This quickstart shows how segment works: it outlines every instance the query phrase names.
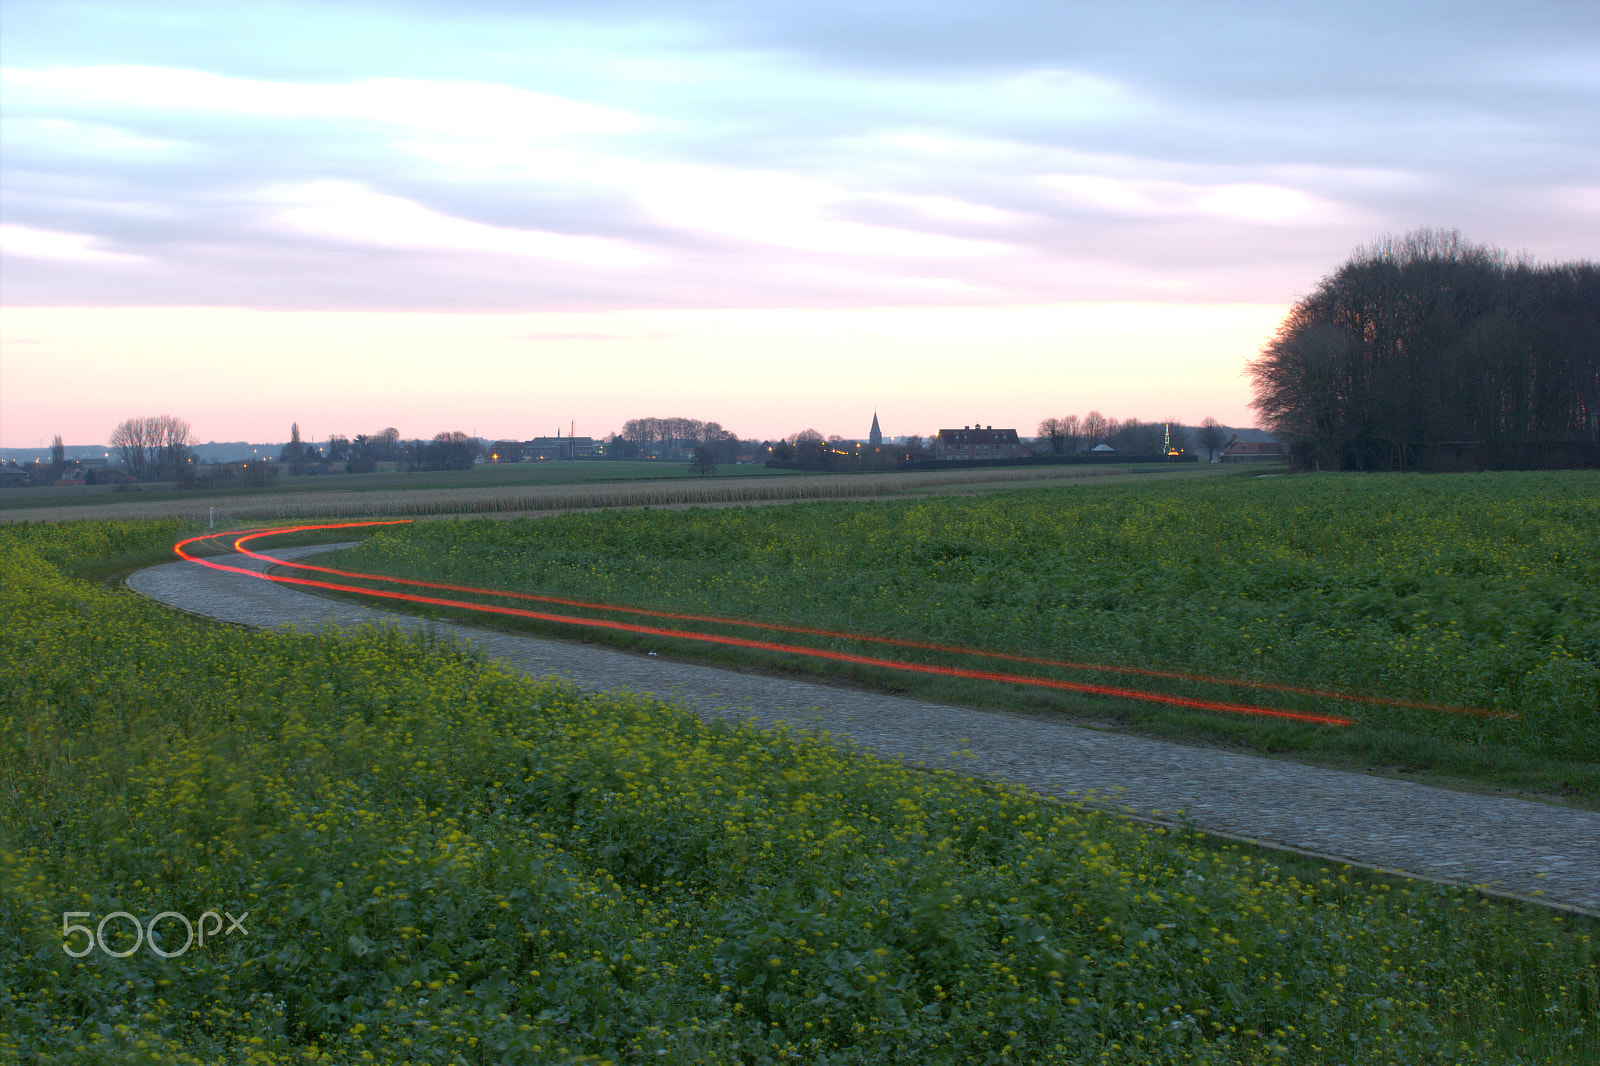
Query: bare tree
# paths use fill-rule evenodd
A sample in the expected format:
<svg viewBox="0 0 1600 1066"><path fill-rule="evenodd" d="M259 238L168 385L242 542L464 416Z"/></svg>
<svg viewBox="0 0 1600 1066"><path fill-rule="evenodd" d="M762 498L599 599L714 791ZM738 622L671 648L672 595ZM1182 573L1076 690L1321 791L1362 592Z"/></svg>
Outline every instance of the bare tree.
<svg viewBox="0 0 1600 1066"><path fill-rule="evenodd" d="M1067 435L1061 419L1056 417L1047 417L1039 423L1036 429L1036 446L1048 446L1050 453L1058 455L1064 454L1067 449Z"/></svg>
<svg viewBox="0 0 1600 1066"><path fill-rule="evenodd" d="M156 426L152 437L157 443L157 478L178 481L188 480L192 475L193 446L195 442L190 425L186 420L162 414L154 419Z"/></svg>
<svg viewBox="0 0 1600 1066"><path fill-rule="evenodd" d="M1157 423L1144 422L1134 416L1120 423L1108 423L1107 439L1120 452L1139 455L1152 455L1160 453L1164 435L1163 427Z"/></svg>
<svg viewBox="0 0 1600 1066"><path fill-rule="evenodd" d="M127 419L116 426L109 439L110 446L116 450L129 475L135 479L143 479L150 476L155 460L155 448L149 443L147 419L141 417Z"/></svg>
<svg viewBox="0 0 1600 1066"><path fill-rule="evenodd" d="M128 419L117 425L108 442L117 450L132 477L177 480L185 478L190 468L194 443L189 422L167 414Z"/></svg>
<svg viewBox="0 0 1600 1066"><path fill-rule="evenodd" d="M59 480L64 475L66 467L65 449L63 439L59 433L53 436L51 448L51 461L53 478Z"/></svg>
<svg viewBox="0 0 1600 1066"><path fill-rule="evenodd" d="M1208 462L1215 459L1217 450L1226 442L1227 436L1225 428L1212 416L1207 416L1203 420L1195 433L1195 441L1201 447L1206 449Z"/></svg>
<svg viewBox="0 0 1600 1066"><path fill-rule="evenodd" d="M1063 416L1059 419L1060 429L1066 440L1066 452L1076 452L1083 436L1083 429L1079 416L1074 414Z"/></svg>
<svg viewBox="0 0 1600 1066"><path fill-rule="evenodd" d="M433 469L450 470L471 470L479 449L479 440L461 431L447 431L437 434L427 446L417 449L426 453L426 465Z"/></svg>
<svg viewBox="0 0 1600 1066"><path fill-rule="evenodd" d="M1105 442L1111 431L1111 421L1097 410L1091 410L1081 419L1080 428L1084 442L1090 448Z"/></svg>

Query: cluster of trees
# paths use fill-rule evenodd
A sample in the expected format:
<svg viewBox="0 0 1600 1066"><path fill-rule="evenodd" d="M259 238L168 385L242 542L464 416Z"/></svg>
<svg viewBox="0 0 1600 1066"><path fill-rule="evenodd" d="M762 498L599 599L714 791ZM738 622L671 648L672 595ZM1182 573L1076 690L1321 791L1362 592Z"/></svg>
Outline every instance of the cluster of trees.
<svg viewBox="0 0 1600 1066"><path fill-rule="evenodd" d="M644 444L660 442L691 446L695 443L714 443L731 435L724 430L718 422L678 417L667 418L648 417L627 420L616 437Z"/></svg>
<svg viewBox="0 0 1600 1066"><path fill-rule="evenodd" d="M168 415L129 418L118 424L111 434L109 443L117 452L129 475L140 480L182 481L186 479L191 469L195 441L188 421Z"/></svg>
<svg viewBox="0 0 1600 1066"><path fill-rule="evenodd" d="M1189 447L1190 431L1175 420L1160 422L1143 422L1134 417L1123 421L1105 416L1096 409L1083 416L1072 415L1046 418L1038 424L1035 435L1036 450L1046 454L1064 455L1091 450L1103 443L1122 453L1146 455L1161 454L1169 445L1183 450ZM1192 431L1195 444L1208 450L1210 458L1227 440L1227 432L1214 418L1208 417Z"/></svg>
<svg viewBox="0 0 1600 1066"><path fill-rule="evenodd" d="M607 438L607 454L613 458L635 458L657 454L662 446L681 452L698 453L701 448L707 449L714 462L734 463L740 442L736 435L724 429L718 422L678 417L667 418L647 417L627 420L621 429Z"/></svg>
<svg viewBox="0 0 1600 1066"><path fill-rule="evenodd" d="M812 427L791 434L772 446L771 458L781 462L799 462L810 465L821 464L829 450L828 443L843 440L837 434L828 439Z"/></svg>
<svg viewBox="0 0 1600 1066"><path fill-rule="evenodd" d="M485 441L460 431L447 431L436 434L431 440L418 439L404 440L397 428L389 427L372 434L358 434L352 439L340 434L331 435L324 451L301 442L298 427L296 423L291 430L291 439L280 453L279 461L290 464L290 474L302 472L304 465L317 462L344 463L346 472L367 473L375 470L379 462L391 462L412 471L429 470L471 470L478 454L486 449Z"/></svg>
<svg viewBox="0 0 1600 1066"><path fill-rule="evenodd" d="M435 435L430 441L414 440L409 450L409 459L412 469L443 470L471 470L476 458L484 446L484 442L461 431L446 431Z"/></svg>
<svg viewBox="0 0 1600 1066"><path fill-rule="evenodd" d="M374 434L357 434L353 440L341 434L330 435L326 450L325 460L331 463L342 462L346 464L347 472L373 472L378 462L405 462L407 448L397 428L388 427Z"/></svg>
<svg viewBox="0 0 1600 1066"><path fill-rule="evenodd" d="M1360 470L1438 468L1470 451L1466 466L1544 465L1552 461L1600 462L1600 268L1591 261L1544 267L1462 239L1459 232L1423 229L1398 237L1389 235L1360 250L1294 306L1250 370L1262 423L1290 443L1297 466Z"/></svg>

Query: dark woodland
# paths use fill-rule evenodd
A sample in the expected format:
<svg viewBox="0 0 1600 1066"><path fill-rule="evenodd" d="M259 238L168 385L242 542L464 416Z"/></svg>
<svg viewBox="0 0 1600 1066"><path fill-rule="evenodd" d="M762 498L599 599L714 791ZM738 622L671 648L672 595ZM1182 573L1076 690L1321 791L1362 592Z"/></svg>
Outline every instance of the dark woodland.
<svg viewBox="0 0 1600 1066"><path fill-rule="evenodd" d="M1261 424L1289 443L1295 464L1302 469L1367 470L1449 470L1600 466L1600 266L1590 261L1543 266L1462 240L1459 233L1424 229L1398 237L1384 237L1359 251L1296 304L1250 369Z"/></svg>

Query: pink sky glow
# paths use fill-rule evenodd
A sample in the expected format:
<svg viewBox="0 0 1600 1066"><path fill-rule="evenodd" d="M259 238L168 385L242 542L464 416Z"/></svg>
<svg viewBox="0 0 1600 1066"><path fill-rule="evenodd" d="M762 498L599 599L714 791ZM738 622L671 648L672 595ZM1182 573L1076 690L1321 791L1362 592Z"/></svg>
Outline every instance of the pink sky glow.
<svg viewBox="0 0 1600 1066"><path fill-rule="evenodd" d="M166 0L131 6L0 0L6 26L0 104L0 446L98 445L123 418L166 413L188 419L200 440L281 441L295 421L309 440L396 427L408 438L449 430L521 439L571 426L598 437L641 415L696 417L758 439L804 429L861 437L875 412L890 436L981 422L1030 433L1042 418L1099 410L1110 417L1253 424L1246 368L1292 302L1365 242L1428 224L1546 262L1590 258L1600 244L1599 23L1592 4L1352 0L1340 5L899 3L708 5L670 0L628 0L626 20L588 4L317 4L288 0L225 6Z"/></svg>

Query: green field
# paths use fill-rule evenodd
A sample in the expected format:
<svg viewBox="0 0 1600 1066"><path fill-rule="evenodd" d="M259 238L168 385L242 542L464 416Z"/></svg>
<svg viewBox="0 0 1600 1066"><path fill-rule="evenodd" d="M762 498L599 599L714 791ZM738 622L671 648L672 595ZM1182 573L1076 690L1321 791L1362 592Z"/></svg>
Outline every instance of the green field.
<svg viewBox="0 0 1600 1066"><path fill-rule="evenodd" d="M532 521L432 522L385 528L328 565L612 604L796 625L1106 667L1072 669L782 632L784 642L930 663L976 666L1354 720L1344 729L1087 697L1021 685L921 679L901 673L728 650L719 656L769 669L813 670L948 699L1112 719L1169 734L1549 794L1592 805L1600 795L1600 474L1529 474L1235 478L1081 486L966 498L801 504L779 507L573 514ZM691 645L545 624L542 629L698 654ZM1251 688L1263 682L1391 701L1340 699ZM1117 672L1114 667L1200 675L1183 680ZM701 631L753 635L734 627L668 622ZM634 614L589 611L596 617L638 620Z"/></svg>
<svg viewBox="0 0 1600 1066"><path fill-rule="evenodd" d="M1328 866L1292 864L946 776L924 774L803 737L706 724L675 707L524 682L452 649L377 633L347 639L250 632L195 621L71 573L100 574L196 531L173 523L67 523L0 526L0 647L7 663L0 741L0 1057L41 1062L889 1063L1591 1063L1600 1055L1600 996L1593 923ZM132 921L208 911L246 920L187 951L178 917L158 925L164 958L134 940Z"/></svg>

